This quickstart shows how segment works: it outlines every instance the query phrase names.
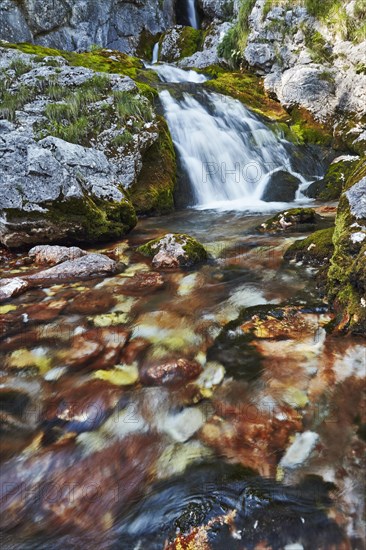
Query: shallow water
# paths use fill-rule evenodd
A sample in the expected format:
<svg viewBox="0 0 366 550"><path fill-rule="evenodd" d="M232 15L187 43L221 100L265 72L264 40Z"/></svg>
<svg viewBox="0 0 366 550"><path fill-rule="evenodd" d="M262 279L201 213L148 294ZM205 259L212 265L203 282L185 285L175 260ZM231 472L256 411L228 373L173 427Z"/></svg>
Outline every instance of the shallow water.
<svg viewBox="0 0 366 550"><path fill-rule="evenodd" d="M365 369L365 355L361 340L328 336L324 328L331 318L316 289L313 270L282 263L283 249L298 235L259 235L254 229L265 217L232 212L185 210L168 216L141 220L129 237L102 250L126 263L126 272L114 277L34 289L12 301L10 311L2 311L1 396L3 438L1 474L4 548L94 547L107 548L179 548L167 544L176 537L197 536L194 548L362 548L362 471L364 407L362 397ZM203 242L210 253L210 262L190 270L161 273L164 285L137 286L135 274L151 271L150 261L136 253L136 246L165 232L186 232ZM198 376L187 371L187 379L152 383L146 368L179 358L198 362L203 372ZM5 273L34 271L21 255L3 259ZM244 306L251 313L235 321ZM232 320L232 328L222 330Z"/></svg>

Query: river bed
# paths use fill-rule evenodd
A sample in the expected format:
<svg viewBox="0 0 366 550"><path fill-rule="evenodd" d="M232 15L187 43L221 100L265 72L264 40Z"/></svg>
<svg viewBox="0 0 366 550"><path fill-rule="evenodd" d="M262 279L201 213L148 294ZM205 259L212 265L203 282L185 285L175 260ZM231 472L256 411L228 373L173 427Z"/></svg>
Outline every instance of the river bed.
<svg viewBox="0 0 366 550"><path fill-rule="evenodd" d="M1 355L3 520L5 548L89 547L94 548L222 548L325 549L362 548L363 531L362 506L365 409L363 400L365 355L361 340L331 336L325 329L332 318L315 287L314 269L283 263L283 251L297 235L259 235L254 229L266 218L262 215L190 209L164 217L141 220L129 237L102 250L127 266L119 276L36 288L1 307L2 349ZM208 262L191 269L154 273L149 261L136 252L136 246L166 232L185 232L202 241L211 256ZM3 257L4 273L25 273L35 269L24 254ZM158 367L180 361L181 378L163 377Z"/></svg>

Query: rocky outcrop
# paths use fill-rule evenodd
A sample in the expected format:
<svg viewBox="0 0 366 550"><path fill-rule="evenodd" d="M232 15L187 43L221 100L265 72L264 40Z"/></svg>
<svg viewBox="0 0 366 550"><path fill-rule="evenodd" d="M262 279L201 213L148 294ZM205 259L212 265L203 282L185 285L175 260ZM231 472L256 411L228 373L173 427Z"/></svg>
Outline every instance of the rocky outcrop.
<svg viewBox="0 0 366 550"><path fill-rule="evenodd" d="M284 231L291 232L298 232L313 231L322 220L322 218L311 208L293 208L282 212L280 212L260 225L257 230L261 232L280 232Z"/></svg>
<svg viewBox="0 0 366 550"><path fill-rule="evenodd" d="M353 120L359 120L366 112L366 80L364 56L365 44L361 9L358 2L348 1L339 7L339 19L333 17L330 12L321 12L323 3L315 3L311 14L304 6L310 2L294 5L285 5L279 1L257 0L253 2L242 3L243 10L245 5L248 16L242 11L234 30L224 38L227 56L234 56L234 61L241 57L241 61L247 64L259 74L264 76L264 85L269 94L275 95L284 106L290 109L297 106L303 107L313 114L318 121L334 123L334 119L342 122L335 131L339 133L354 128L350 141L361 139L365 148L365 136L361 137L363 130L342 117L342 113L351 113Z"/></svg>
<svg viewBox="0 0 366 550"><path fill-rule="evenodd" d="M61 56L35 56L2 47L0 63L2 69L1 82L7 86L1 90L0 117L0 148L2 160L0 168L0 241L9 248L33 244L63 242L93 242L121 237L136 224L136 213L124 189L138 181L145 153L159 137L160 128L152 106L148 99L139 93L138 85L128 76L97 71L73 64L93 64L110 71L110 64L133 74L137 71L131 58L115 57L111 51L93 55L92 59L72 54L71 63ZM174 185L175 159L173 154L171 179ZM133 194L138 197L139 185ZM173 208L172 199L168 207ZM150 170L155 166L151 161Z"/></svg>
<svg viewBox="0 0 366 550"><path fill-rule="evenodd" d="M359 70L359 65L363 63L365 43L353 43L335 30L327 27L325 23L310 15L304 7L298 6L288 9L275 3L270 10L266 10L266 0L257 0L249 19L250 32L244 54L247 62L259 72L265 75L265 87L276 95L285 106L301 105L311 112L320 120L326 120L334 115L337 110L352 112L361 116L365 114L366 96L366 75Z"/></svg>
<svg viewBox="0 0 366 550"><path fill-rule="evenodd" d="M12 42L29 42L69 50L85 50L94 45L112 48L131 54L136 52L142 31L154 35L163 31L174 24L174 0L149 0L145 1L107 0L100 2L93 0L63 0L46 3L42 0L25 0L21 2L14 0L6 0L0 3L0 38Z"/></svg>

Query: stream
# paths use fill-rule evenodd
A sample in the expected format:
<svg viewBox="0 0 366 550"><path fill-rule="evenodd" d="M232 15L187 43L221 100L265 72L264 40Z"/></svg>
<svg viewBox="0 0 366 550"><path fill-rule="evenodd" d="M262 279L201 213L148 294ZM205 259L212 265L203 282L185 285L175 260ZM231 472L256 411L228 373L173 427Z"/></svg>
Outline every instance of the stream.
<svg viewBox="0 0 366 550"><path fill-rule="evenodd" d="M259 117L236 100L203 90L204 75L157 63L157 50L151 68L160 75L159 96L179 160L181 176L177 191L186 196L184 207L164 217L141 219L133 232L121 241L97 249L126 264L125 272L112 277L38 287L14 299L2 319L0 402L2 426L0 523L4 549L93 548L130 550L217 549L329 550L362 549L364 540L362 459L364 452L364 387L365 349L358 338L332 336L325 328L333 317L319 297L314 269L283 261L284 251L301 233L261 234L256 230L272 213L296 205L321 207L302 194L311 182L321 177L326 167L318 151L289 143L273 124ZM204 244L210 256L208 262L190 269L154 273L150 260L137 253L136 247L167 232L190 234ZM174 383L151 383L151 366L185 360L186 376ZM290 197L271 201L274 177L284 171L297 183ZM34 270L24 253L2 256L3 271L12 275ZM201 373L189 373L198 363Z"/></svg>

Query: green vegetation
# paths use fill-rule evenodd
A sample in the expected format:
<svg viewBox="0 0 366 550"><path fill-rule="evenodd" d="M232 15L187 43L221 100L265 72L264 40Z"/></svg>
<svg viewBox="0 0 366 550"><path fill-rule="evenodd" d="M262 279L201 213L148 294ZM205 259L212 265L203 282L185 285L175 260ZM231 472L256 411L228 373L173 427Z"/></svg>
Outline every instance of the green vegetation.
<svg viewBox="0 0 366 550"><path fill-rule="evenodd" d="M0 86L0 117L5 118L13 122L16 118L16 111L22 109L26 103L30 102L34 98L35 92L34 88L25 85L21 85L17 91L11 92L6 91L7 86Z"/></svg>
<svg viewBox="0 0 366 550"><path fill-rule="evenodd" d="M17 58L13 60L9 66L9 69L14 71L17 78L26 73L30 71L32 67L30 65L20 58Z"/></svg>
<svg viewBox="0 0 366 550"><path fill-rule="evenodd" d="M186 265L189 265L201 262L207 259L207 253L202 244L192 237L186 234L174 234L173 238L177 243L181 245L187 256L188 262L185 262ZM138 248L138 252L146 256L151 257L155 256L163 245L161 242L164 237L162 237L150 241Z"/></svg>
<svg viewBox="0 0 366 550"><path fill-rule="evenodd" d="M283 121L289 119L288 114L280 103L268 97L264 89L263 83L262 79L253 74L248 71L234 72L226 72L219 68L215 67L211 67L206 72L214 77L212 80L205 82L204 86L218 92L232 97L239 100L254 111L266 117L277 120Z"/></svg>
<svg viewBox="0 0 366 550"><path fill-rule="evenodd" d="M334 253L331 259L331 266L328 273L328 297L336 312L336 326L338 330L348 330L357 334L366 335L366 307L361 303L366 294L366 282L365 278L366 268L366 244L362 242L352 242L351 235L356 229L352 226L356 221L351 212L346 194L343 193L340 200L337 213L333 239ZM358 162L345 182L344 190L348 189L366 176L366 162L364 157ZM358 219L357 223L361 226L366 225L366 219Z"/></svg>
<svg viewBox="0 0 366 550"><path fill-rule="evenodd" d="M140 214L158 215L170 212L174 209L174 198L173 196L176 178L176 161L174 149L171 137L165 121L162 117L159 117L159 139L148 149L143 158L143 165L137 181L131 186L130 191L131 199L136 210Z"/></svg>
<svg viewBox="0 0 366 550"><path fill-rule="evenodd" d="M309 50L313 61L320 64L329 63L332 61L332 57L330 54L329 48L324 38L321 33L307 26L304 30L305 38L305 45Z"/></svg>
<svg viewBox="0 0 366 550"><path fill-rule="evenodd" d="M344 185L358 161L341 161L330 165L323 179L315 182L308 187L306 194L311 197L326 201L336 200L340 198Z"/></svg>
<svg viewBox="0 0 366 550"><path fill-rule="evenodd" d="M334 227L319 230L304 239L296 240L286 251L284 257L287 261L293 259L297 261L301 261L308 265L317 266L321 266L329 262L334 250L334 246L332 240L334 231Z"/></svg>
<svg viewBox="0 0 366 550"><path fill-rule="evenodd" d="M239 10L238 19L236 23L223 38L218 47L218 54L229 62L230 62L232 66L239 66L242 59L242 53L244 50L246 45L249 29L248 18L255 4L255 0L242 0L242 2Z"/></svg>

